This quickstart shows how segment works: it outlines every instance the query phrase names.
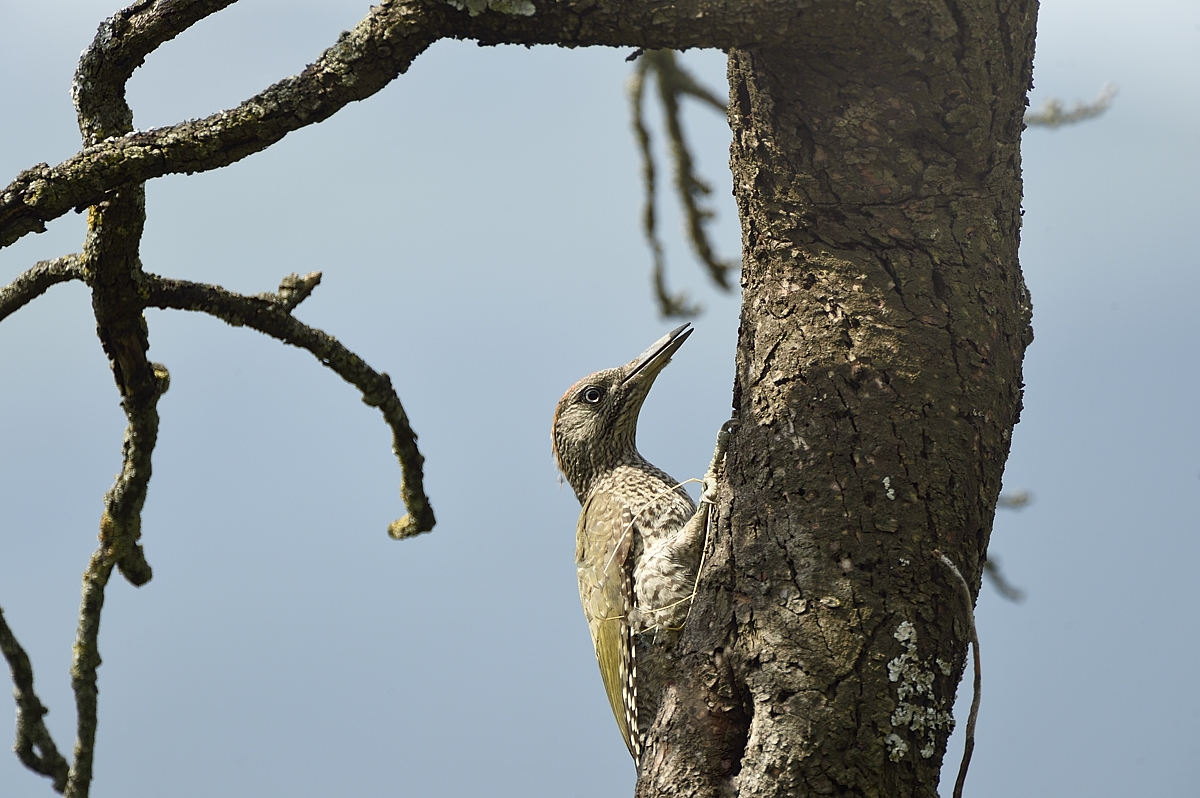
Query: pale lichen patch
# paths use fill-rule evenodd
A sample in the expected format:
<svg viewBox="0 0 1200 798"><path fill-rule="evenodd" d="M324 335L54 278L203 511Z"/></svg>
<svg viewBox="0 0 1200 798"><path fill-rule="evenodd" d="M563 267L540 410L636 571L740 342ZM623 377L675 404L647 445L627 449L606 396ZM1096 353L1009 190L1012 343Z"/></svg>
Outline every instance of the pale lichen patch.
<svg viewBox="0 0 1200 798"><path fill-rule="evenodd" d="M904 652L887 663L888 680L896 684L897 705L890 719L892 727L906 727L918 736L923 744L919 751L920 757L928 759L935 754L939 730L953 728L954 723L948 702L935 697L933 686L936 675L932 668L922 664L918 654L916 630L911 622L903 621L898 626L893 636L905 648ZM885 737L891 761L900 761L908 749L907 744L899 745L890 739L897 736L894 732ZM948 666L939 658L935 663L941 672L948 675Z"/></svg>
<svg viewBox="0 0 1200 798"><path fill-rule="evenodd" d="M903 759L908 750L908 743L895 733L890 733L883 739L889 750L889 759L894 762L898 762Z"/></svg>
<svg viewBox="0 0 1200 798"><path fill-rule="evenodd" d="M467 10L470 16L474 17L487 10L518 16L533 16L536 11L534 4L528 0L445 0L448 4L459 10Z"/></svg>

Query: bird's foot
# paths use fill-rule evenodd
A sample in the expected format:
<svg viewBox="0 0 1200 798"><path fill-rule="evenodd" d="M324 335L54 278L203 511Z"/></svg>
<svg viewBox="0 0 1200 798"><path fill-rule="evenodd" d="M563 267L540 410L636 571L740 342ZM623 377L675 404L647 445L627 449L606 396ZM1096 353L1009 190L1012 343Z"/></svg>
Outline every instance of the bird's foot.
<svg viewBox="0 0 1200 798"><path fill-rule="evenodd" d="M719 471L722 468L730 434L741 422L735 417L725 422L718 433L714 454L708 470L703 478L701 496L701 503L715 504L717 497L717 483Z"/></svg>

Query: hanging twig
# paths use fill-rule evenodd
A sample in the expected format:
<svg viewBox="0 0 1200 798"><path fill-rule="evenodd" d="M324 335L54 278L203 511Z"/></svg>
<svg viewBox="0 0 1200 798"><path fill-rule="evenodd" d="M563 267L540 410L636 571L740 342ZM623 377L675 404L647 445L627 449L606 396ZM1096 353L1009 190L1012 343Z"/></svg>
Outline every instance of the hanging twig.
<svg viewBox="0 0 1200 798"><path fill-rule="evenodd" d="M728 273L733 265L717 259L713 251L704 226L714 215L711 210L700 205L700 197L712 194L710 186L696 175L690 149L684 137L679 105L679 96L691 96L703 101L723 114L727 113L726 105L701 86L680 67L672 50L659 50L647 54L646 59L654 63L657 75L660 99L663 105L667 131L675 164L676 188L685 210L689 238L697 255L706 266L711 277L722 290L729 290Z"/></svg>
<svg viewBox="0 0 1200 798"><path fill-rule="evenodd" d="M1009 582L1001 569L998 558L991 557L984 563L984 573L991 583L1004 598L1014 602L1022 602L1025 597L1025 592Z"/></svg>
<svg viewBox="0 0 1200 798"><path fill-rule="evenodd" d="M974 665L973 696L965 733L964 750L953 792L953 798L961 798L974 747L976 724L981 696L981 666L979 641L974 616L974 607L970 588L962 574L952 561L939 550L934 549L933 554L947 569L953 577L955 587L963 601L973 654Z"/></svg>
<svg viewBox="0 0 1200 798"><path fill-rule="evenodd" d="M1000 566L999 558L990 556L984 564L984 575L1004 598L1014 602L1022 602L1025 597L1025 592L1008 581ZM1027 490L1021 490L1012 492L1002 493L997 500L997 509L1020 510L1030 505L1033 500L1033 494Z"/></svg>
<svg viewBox="0 0 1200 798"><path fill-rule="evenodd" d="M653 256L655 293L663 316L693 316L701 311L700 306L689 303L685 293L671 293L666 286L664 253L656 228L656 171L650 135L644 119L643 98L647 72L653 72L658 82L659 97L663 107L666 131L675 167L675 185L686 216L688 237L697 256L704 264L715 283L724 291L730 288L728 274L733 265L717 258L709 241L705 225L713 216L713 211L700 205L700 198L711 193L711 188L696 175L692 156L684 135L679 102L681 96L690 96L698 99L724 114L727 107L679 65L672 50L655 50L642 53L637 59L629 86L634 131L642 158L644 192L643 231Z"/></svg>
<svg viewBox="0 0 1200 798"><path fill-rule="evenodd" d="M686 292L671 293L666 286L665 261L662 244L657 233L656 200L656 170L649 132L644 122L643 109L643 97L646 72L651 62L643 57L636 64L629 81L629 90L635 134L642 157L644 196L642 221L643 231L653 259L653 281L660 312L663 316L680 318L695 316L703 310L700 306L689 302Z"/></svg>

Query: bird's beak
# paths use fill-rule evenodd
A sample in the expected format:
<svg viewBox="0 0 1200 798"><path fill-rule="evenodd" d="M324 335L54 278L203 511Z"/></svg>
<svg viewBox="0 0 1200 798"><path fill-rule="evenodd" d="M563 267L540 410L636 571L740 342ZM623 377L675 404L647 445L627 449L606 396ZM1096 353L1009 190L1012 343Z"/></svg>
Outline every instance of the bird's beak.
<svg viewBox="0 0 1200 798"><path fill-rule="evenodd" d="M621 381L622 385L633 383L645 383L647 392L650 385L691 333L690 324L686 323L671 331L654 343L637 358L626 366L627 373Z"/></svg>

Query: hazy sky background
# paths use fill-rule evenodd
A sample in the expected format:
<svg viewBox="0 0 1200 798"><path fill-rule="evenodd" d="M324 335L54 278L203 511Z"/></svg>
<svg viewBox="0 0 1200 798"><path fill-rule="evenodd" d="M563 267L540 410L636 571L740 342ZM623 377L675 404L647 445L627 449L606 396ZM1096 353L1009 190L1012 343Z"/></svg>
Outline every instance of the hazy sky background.
<svg viewBox="0 0 1200 798"><path fill-rule="evenodd" d="M492 48L442 41L383 92L222 171L149 183L145 269L257 294L291 272L324 271L324 282L297 312L391 375L419 436L438 525L431 535L395 543L384 530L403 511L388 431L377 411L306 353L205 316L150 311L151 357L171 369L143 534L155 579L139 590L114 575L103 615L100 724L94 796L422 795L629 796L634 772L607 707L577 597L572 557L577 502L557 480L549 444L550 415L561 392L584 374L629 360L670 326L655 314L640 228L640 176L624 91L628 51ZM1029 599L1012 605L985 584L978 610L986 682L969 797L1193 795L1200 771L1196 750L1200 441L1200 271L1195 247L1200 166L1200 5L1049 0L1042 6L1033 98L1092 99L1107 80L1121 88L1112 111L1090 124L1025 134L1026 213L1021 258L1034 299L1036 339L1026 359L1026 406L1005 476L1006 490L1032 489L1034 505L998 516L991 551ZM0 606L30 656L60 751L72 748L74 717L68 674L82 571L94 547L102 496L119 468L123 418L82 285L60 285L0 325ZM301 68L367 11L365 2L244 0L156 51L129 84L136 126L148 129L224 109ZM79 148L68 86L79 54L117 4L98 0L2 0L0 33L0 183L37 162L59 163ZM679 479L701 475L730 402L738 301L709 289L678 235L679 215L663 205L672 282L706 304L695 333L659 380L642 416L641 451ZM735 257L740 241L727 168L729 129L717 114L692 107L688 129L720 214L713 233L721 254ZM84 217L71 215L0 253L0 284L42 259L79 251ZM52 795L49 784L0 751L0 795L11 798ZM705 81L723 93L724 56L709 52L686 57ZM945 795L957 768L957 749L946 758Z"/></svg>

